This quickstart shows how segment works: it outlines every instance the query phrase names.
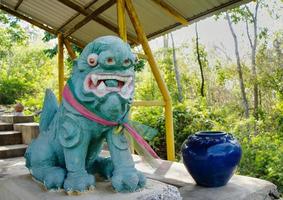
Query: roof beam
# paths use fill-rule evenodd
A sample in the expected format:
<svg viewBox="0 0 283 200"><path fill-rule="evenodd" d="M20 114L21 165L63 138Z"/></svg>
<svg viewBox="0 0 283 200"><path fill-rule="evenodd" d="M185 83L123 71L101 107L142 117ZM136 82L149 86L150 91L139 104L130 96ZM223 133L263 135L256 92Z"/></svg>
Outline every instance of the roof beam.
<svg viewBox="0 0 283 200"><path fill-rule="evenodd" d="M219 13L233 5L241 4L241 2L248 2L248 0L231 0L218 6L212 8L201 13L195 15L191 17L186 18L187 21L191 23L193 23L197 21L202 18L209 16L217 12ZM158 35L166 33L175 29L182 24L179 22L175 23L157 31L151 33L147 35L148 40L149 39L152 39L158 36Z"/></svg>
<svg viewBox="0 0 283 200"><path fill-rule="evenodd" d="M66 6L75 10L81 14L87 16L91 14L92 12L89 10L87 10L80 6L69 0L57 0ZM93 20L117 34L118 34L119 30L118 27L106 21L100 17L98 16L94 17L91 19ZM135 44L137 44L139 43L136 38L136 37L128 33L127 32L127 37L129 41Z"/></svg>
<svg viewBox="0 0 283 200"><path fill-rule="evenodd" d="M109 8L114 4L115 4L115 0L110 0L108 1L97 9L90 14L86 16L83 20L78 23L64 34L65 36L66 37L67 37L79 29L90 21L94 18L95 18L100 14L102 13Z"/></svg>
<svg viewBox="0 0 283 200"><path fill-rule="evenodd" d="M18 0L18 1L14 9L15 10L17 10L21 4L22 4L23 0Z"/></svg>
<svg viewBox="0 0 283 200"><path fill-rule="evenodd" d="M26 16L17 12L17 11L11 9L4 5L0 3L0 9L6 12L7 13L12 15L33 25L42 29L52 34L57 35L57 31L56 30L51 28L48 26L34 20L33 19ZM83 44L79 41L72 38L68 38L69 41L77 45L78 47L82 48L86 45Z"/></svg>
<svg viewBox="0 0 283 200"><path fill-rule="evenodd" d="M152 0L152 2L153 2L157 5L169 15L174 18L175 18L175 20L183 25L188 25L188 22L185 17L182 16L178 11L173 8L168 4L165 1L161 0Z"/></svg>
<svg viewBox="0 0 283 200"><path fill-rule="evenodd" d="M68 24L76 18L82 13L78 12L76 13L78 14L76 14L70 18L63 24L59 27L57 31L59 32ZM99 0L93 0L90 2L85 6L84 7L85 10L89 8Z"/></svg>
<svg viewBox="0 0 283 200"><path fill-rule="evenodd" d="M21 14L16 11L15 11L0 3L0 9L6 12L19 18L32 24L33 25L34 25L44 30L53 34L56 34L56 30L53 29L41 23L34 20L33 19Z"/></svg>

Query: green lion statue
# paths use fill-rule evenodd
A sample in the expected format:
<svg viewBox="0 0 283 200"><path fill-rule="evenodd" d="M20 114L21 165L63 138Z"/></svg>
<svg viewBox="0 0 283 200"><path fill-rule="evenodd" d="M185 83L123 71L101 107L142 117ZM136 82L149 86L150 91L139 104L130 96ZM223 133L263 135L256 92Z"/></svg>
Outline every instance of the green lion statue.
<svg viewBox="0 0 283 200"><path fill-rule="evenodd" d="M136 170L134 164L126 137L126 133L134 138L135 142L154 158L159 158L145 141L136 131L128 120L128 111L133 100L135 75L134 70L136 59L134 55L131 51L130 46L117 37L111 36L105 36L97 39L87 45L80 56L74 63L72 74L64 89L62 102L59 106L53 93L49 90L46 91L44 103L40 121L40 132L39 137L30 144L25 155L26 161L26 165L34 179L42 183L48 190L53 189L63 189L68 193L79 193L90 189L95 186L95 180L94 173L98 173L104 177L110 179L115 190L121 192L132 192L144 187L146 183L146 179L143 174ZM102 145L106 139L111 157L107 158L98 157L101 151Z"/></svg>

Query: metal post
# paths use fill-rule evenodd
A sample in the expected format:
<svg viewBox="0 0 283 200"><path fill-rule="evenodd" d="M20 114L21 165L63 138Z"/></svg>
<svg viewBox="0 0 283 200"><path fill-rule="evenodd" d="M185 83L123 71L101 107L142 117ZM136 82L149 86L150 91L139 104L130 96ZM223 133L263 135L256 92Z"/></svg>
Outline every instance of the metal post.
<svg viewBox="0 0 283 200"><path fill-rule="evenodd" d="M127 39L127 35L126 24L125 7L125 1L123 0L117 0L117 15L119 31L119 35L126 43Z"/></svg>
<svg viewBox="0 0 283 200"><path fill-rule="evenodd" d="M129 16L133 25L138 36L138 38L148 59L152 72L157 82L159 88L162 94L165 104L165 119L166 135L167 155L167 159L173 161L175 160L174 133L173 126L173 122L172 103L170 95L166 85L163 79L162 78L161 74L149 45L148 42L147 38L143 30L137 14L135 8L134 8L132 0L126 0L126 8Z"/></svg>
<svg viewBox="0 0 283 200"><path fill-rule="evenodd" d="M64 85L64 62L63 41L63 37L62 33L58 33L57 37L58 39L58 74L59 90L59 95L58 97L60 103L62 100L62 96Z"/></svg>
<svg viewBox="0 0 283 200"><path fill-rule="evenodd" d="M69 55L73 61L74 60L77 58L76 54L73 49L72 50L71 44L68 39L64 39L64 43Z"/></svg>

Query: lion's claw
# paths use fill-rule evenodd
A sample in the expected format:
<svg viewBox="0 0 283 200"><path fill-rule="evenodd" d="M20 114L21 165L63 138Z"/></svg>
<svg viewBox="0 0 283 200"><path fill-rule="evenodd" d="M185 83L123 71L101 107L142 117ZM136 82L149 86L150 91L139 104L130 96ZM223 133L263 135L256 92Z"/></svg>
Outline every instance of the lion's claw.
<svg viewBox="0 0 283 200"><path fill-rule="evenodd" d="M82 192L87 190L93 186L95 186L95 179L93 175L88 174L85 172L83 173L68 173L64 183L64 188L66 192L71 191Z"/></svg>
<svg viewBox="0 0 283 200"><path fill-rule="evenodd" d="M111 180L112 181L112 185L116 191L121 192L132 192L142 188L145 184L146 183L146 179L143 174L135 170L132 170L128 172L114 173L114 174Z"/></svg>

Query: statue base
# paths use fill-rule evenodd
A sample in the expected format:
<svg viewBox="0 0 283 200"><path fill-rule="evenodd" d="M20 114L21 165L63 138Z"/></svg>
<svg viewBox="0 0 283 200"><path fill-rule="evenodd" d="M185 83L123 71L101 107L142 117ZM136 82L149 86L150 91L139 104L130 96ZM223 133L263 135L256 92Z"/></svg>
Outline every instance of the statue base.
<svg viewBox="0 0 283 200"><path fill-rule="evenodd" d="M76 199L85 200L111 200L115 199L120 200L156 200L160 199L167 200L181 200L180 194L177 188L173 186L157 181L151 179L147 179L147 183L144 189L136 192L130 193L118 193L112 189L111 182L107 181L101 181L97 180L96 186L94 190L82 193L80 196L69 196L63 191L46 191L44 187L40 184L33 181L31 175L24 175L6 179L2 179L0 182L0 199L7 200L36 200L40 199L51 200L78 200Z"/></svg>

